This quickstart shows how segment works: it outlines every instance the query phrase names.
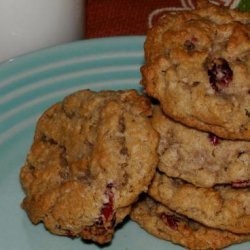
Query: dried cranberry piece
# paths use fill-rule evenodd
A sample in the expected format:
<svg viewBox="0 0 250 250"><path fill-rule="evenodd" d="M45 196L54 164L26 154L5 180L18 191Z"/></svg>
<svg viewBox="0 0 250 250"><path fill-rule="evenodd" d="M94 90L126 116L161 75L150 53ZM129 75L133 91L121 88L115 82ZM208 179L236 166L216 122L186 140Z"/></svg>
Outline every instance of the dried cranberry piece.
<svg viewBox="0 0 250 250"><path fill-rule="evenodd" d="M108 189L112 189L114 185L112 184L114 183L110 183L106 185L108 186L107 187Z"/></svg>
<svg viewBox="0 0 250 250"><path fill-rule="evenodd" d="M114 195L112 189L113 185L111 183L107 185L107 190L106 188L105 195L107 196L108 200L108 202L104 204L102 209L101 211L101 215L104 219L105 222L110 221L111 221L114 216Z"/></svg>
<svg viewBox="0 0 250 250"><path fill-rule="evenodd" d="M233 76L233 72L230 67L228 62L223 58L215 58L211 63L208 68L208 72L209 80L211 85L216 91L220 91L222 87L227 87L232 80Z"/></svg>
<svg viewBox="0 0 250 250"><path fill-rule="evenodd" d="M219 138L215 135L211 133L209 133L208 136L209 139L215 147L217 145L219 144Z"/></svg>
<svg viewBox="0 0 250 250"><path fill-rule="evenodd" d="M190 40L186 40L184 43L184 47L185 47L187 51L191 52L192 51L196 48L196 44L195 44L198 40L196 37L192 37Z"/></svg>
<svg viewBox="0 0 250 250"><path fill-rule="evenodd" d="M187 51L193 51L195 49L195 45L192 41L188 40L186 40L184 44L184 48L185 47Z"/></svg>
<svg viewBox="0 0 250 250"><path fill-rule="evenodd" d="M72 239L74 239L76 236L72 231L68 230L66 232L66 236Z"/></svg>
<svg viewBox="0 0 250 250"><path fill-rule="evenodd" d="M116 223L116 214L114 208L114 194L112 190L114 184L110 183L106 186L105 196L106 196L108 201L103 205L99 218L97 219L95 223L95 227L98 228L99 231L107 232L107 230L113 230L114 227Z"/></svg>
<svg viewBox="0 0 250 250"><path fill-rule="evenodd" d="M169 215L165 213L162 213L160 217L164 223L174 230L177 230L178 228L179 219L174 215Z"/></svg>
<svg viewBox="0 0 250 250"><path fill-rule="evenodd" d="M243 180L241 181L233 182L232 185L232 187L237 188L242 188L249 187L250 185L250 180Z"/></svg>

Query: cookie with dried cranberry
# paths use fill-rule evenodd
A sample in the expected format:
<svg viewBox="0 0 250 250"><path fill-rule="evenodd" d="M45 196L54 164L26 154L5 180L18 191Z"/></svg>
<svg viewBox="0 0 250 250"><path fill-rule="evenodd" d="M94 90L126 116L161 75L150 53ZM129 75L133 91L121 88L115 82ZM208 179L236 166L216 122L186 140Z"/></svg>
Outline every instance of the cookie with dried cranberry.
<svg viewBox="0 0 250 250"><path fill-rule="evenodd" d="M250 140L250 17L250 13L243 13L214 6L206 9L200 9L187 12L171 13L162 18L152 29L148 34L145 45L146 64L142 68L142 84L149 95L159 100L165 113L174 119L186 125L215 134L220 137L228 139L235 139Z"/></svg>
<svg viewBox="0 0 250 250"><path fill-rule="evenodd" d="M23 201L22 206L26 211L31 221L35 224L42 222L49 231L55 234L73 237L79 236L101 244L111 241L115 226L130 212L130 206L137 198L140 193L147 190L149 184L154 174L158 158L156 150L158 145L158 135L152 127L149 118L152 112L150 101L146 97L139 95L135 90L117 91L107 91L95 92L87 90L83 90L68 96L61 102L54 105L43 114L37 124L33 143L27 157L25 165L21 169L20 177L26 196Z"/></svg>
<svg viewBox="0 0 250 250"><path fill-rule="evenodd" d="M213 134L208 133L187 127L174 121L165 115L159 106L155 106L153 110L152 123L153 126L160 135L160 141L158 149L159 161L158 166L159 170L171 177L180 178L197 186L204 187L211 187L217 184L231 184L236 187L243 186L250 186L250 141L239 141L227 140L219 138Z"/></svg>
<svg viewBox="0 0 250 250"><path fill-rule="evenodd" d="M229 231L237 234L250 234L250 188L233 188L230 186L223 186L219 185L212 188L204 188L195 186L176 178L171 178L163 174L158 172L153 180L148 192L151 197L177 212L212 228L216 228Z"/></svg>
<svg viewBox="0 0 250 250"><path fill-rule="evenodd" d="M224 231L207 227L197 222L179 214L169 209L165 206L147 197L147 198L137 203L133 208L130 215L131 219L138 223L139 225L149 233L161 239L173 242L173 243L181 245L189 249L197 249L201 250L212 249L221 249L232 244L239 243L250 239L250 235L239 235Z"/></svg>
<svg viewBox="0 0 250 250"><path fill-rule="evenodd" d="M188 58L193 54L195 55L208 50L214 46L215 41L217 46L219 41L223 41L226 31L230 31L229 27L232 23L236 22L240 24L249 25L250 16L249 12L243 12L211 4L206 0L200 0L197 3L197 9L189 11L170 11L161 16L154 24L152 28L148 30L144 46L146 63L151 63L161 56L169 57L176 60L178 59L178 55L185 56ZM223 33L215 33L223 29L225 29ZM242 34L239 29L238 34ZM220 48L213 48L217 50ZM230 33L226 35L230 36ZM235 40L238 37L234 37Z"/></svg>

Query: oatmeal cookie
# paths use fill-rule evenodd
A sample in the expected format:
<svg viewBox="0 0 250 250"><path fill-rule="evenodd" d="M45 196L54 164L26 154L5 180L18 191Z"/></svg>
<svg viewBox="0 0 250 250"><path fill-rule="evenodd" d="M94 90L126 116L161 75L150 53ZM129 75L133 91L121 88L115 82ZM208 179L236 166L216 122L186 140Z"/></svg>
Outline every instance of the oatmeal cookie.
<svg viewBox="0 0 250 250"><path fill-rule="evenodd" d="M213 134L203 132L187 127L168 118L162 111L159 106L155 106L153 110L152 123L153 126L160 135L160 141L158 149L159 159L158 169L171 177L180 178L197 186L204 187L211 187L217 184L229 183L237 187L250 185L250 141L239 141L227 140L219 138Z"/></svg>
<svg viewBox="0 0 250 250"><path fill-rule="evenodd" d="M32 146L20 174L21 183L26 194L22 206L26 211L31 221L35 224L42 222L49 231L55 234L73 237L79 236L101 244L111 241L115 226L129 213L131 204L135 201L140 193L147 190L149 184L154 174L158 159L157 155L158 135L152 127L149 118L152 112L149 100L143 96L138 95L135 90L119 91L107 91L95 92L87 90L83 90L68 96L61 102L54 105L45 112L38 121Z"/></svg>
<svg viewBox="0 0 250 250"><path fill-rule="evenodd" d="M186 183L179 179L173 179L168 177L164 174L157 173L149 189L149 195L156 200L162 203L171 209L203 224L209 227L221 229L240 234L250 234L250 192L249 188L234 189L228 186L217 186L213 188L205 188L197 187L191 184Z"/></svg>
<svg viewBox="0 0 250 250"><path fill-rule="evenodd" d="M193 53L196 54L203 51L206 51L212 48L214 42L219 42L219 39L223 39L225 32L216 34L219 31L227 28L231 23L248 24L250 23L250 12L244 12L210 4L206 1L199 0L197 3L198 4L197 9L189 11L171 11L164 15L154 24L152 28L148 30L144 47L146 63L154 62L160 56L170 57L176 60L179 51L180 55L190 57L189 53ZM219 49L218 47L213 49Z"/></svg>
<svg viewBox="0 0 250 250"><path fill-rule="evenodd" d="M216 229L209 228L186 217L178 214L172 211L165 206L149 198L147 198L137 203L134 206L130 215L131 219L138 223L141 227L151 234L157 237L183 246L186 248L195 250L195 249L199 250L216 249L221 249L229 245L249 240L250 236L248 235L240 235L234 234L229 232Z"/></svg>
<svg viewBox="0 0 250 250"><path fill-rule="evenodd" d="M145 44L145 50L146 64L141 68L142 76L141 84L145 87L145 91L151 96L159 100L165 113L174 119L188 126L213 133L220 137L228 139L235 139L250 140L250 12L243 13L214 6L213 7L186 12L171 13L160 20L148 33Z"/></svg>

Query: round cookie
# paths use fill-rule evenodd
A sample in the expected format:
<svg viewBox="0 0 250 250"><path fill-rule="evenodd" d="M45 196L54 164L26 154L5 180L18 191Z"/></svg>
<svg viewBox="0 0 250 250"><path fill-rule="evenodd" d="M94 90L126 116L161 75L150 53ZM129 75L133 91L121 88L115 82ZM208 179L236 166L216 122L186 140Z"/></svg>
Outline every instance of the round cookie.
<svg viewBox="0 0 250 250"><path fill-rule="evenodd" d="M249 24L250 16L250 12L242 12L211 4L206 0L199 0L197 3L197 8L190 11L170 11L164 15L154 23L152 28L148 30L144 46L145 56L146 63L152 63L158 58L162 56L174 58L176 61L179 51L183 57L183 55L190 57L187 52L192 53L190 52L196 53L208 50L213 46L214 38L221 39L223 38L223 34L214 34L219 29L227 28L227 25L234 22L245 24Z"/></svg>
<svg viewBox="0 0 250 250"><path fill-rule="evenodd" d="M155 129L160 135L160 141L158 149L159 160L158 167L160 171L171 177L180 178L197 186L204 187L211 187L217 184L231 184L236 187L250 185L250 141L240 141L226 140L219 138L212 134L211 134L187 127L168 118L162 111L159 106L154 106L152 120L152 124Z"/></svg>
<svg viewBox="0 0 250 250"><path fill-rule="evenodd" d="M162 18L148 33L145 44L146 64L141 68L142 76L141 84L145 87L145 91L151 96L159 100L164 112L172 118L188 126L213 133L222 138L233 139L250 140L250 16L250 12L243 13L214 6L206 9L201 9L187 12L171 13Z"/></svg>
<svg viewBox="0 0 250 250"><path fill-rule="evenodd" d="M143 96L138 95L135 90L119 91L107 91L95 92L87 90L83 90L68 96L61 102L52 106L42 115L37 124L33 143L27 157L25 165L21 168L20 179L26 195L21 206L26 210L31 221L35 224L42 222L49 231L55 234L73 237L81 236L83 238L102 244L110 241L116 225L122 221L125 216L129 214L131 205L137 198L140 193L147 190L149 184L154 174L158 159L157 155L158 135L152 127L149 118L152 112L149 100Z"/></svg>
<svg viewBox="0 0 250 250"><path fill-rule="evenodd" d="M168 177L164 174L157 173L150 187L148 192L150 196L178 213L182 214L207 226L212 228L216 228L229 231L238 234L250 234L250 190L247 188L236 189L226 186L219 186L212 188L205 188L197 187L191 184L187 184L179 179L173 179Z"/></svg>
<svg viewBox="0 0 250 250"><path fill-rule="evenodd" d="M206 227L201 224L194 221L178 214L170 210L165 206L147 197L147 198L137 203L133 208L130 215L131 219L138 223L141 227L151 234L161 239L173 242L174 243L179 244L189 249L198 250L217 249L221 249L229 245L249 240L250 236L248 235L240 235L234 234L229 232L210 228Z"/></svg>

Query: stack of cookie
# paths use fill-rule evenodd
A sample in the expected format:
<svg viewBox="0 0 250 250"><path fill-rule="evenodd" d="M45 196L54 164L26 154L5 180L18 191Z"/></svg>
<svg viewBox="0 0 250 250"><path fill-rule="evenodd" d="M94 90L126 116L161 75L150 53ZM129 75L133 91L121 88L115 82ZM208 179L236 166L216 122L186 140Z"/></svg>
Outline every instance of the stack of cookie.
<svg viewBox="0 0 250 250"><path fill-rule="evenodd" d="M152 122L153 127L160 134L160 142L158 148L159 163L156 174L149 188L148 196L136 205L131 214L132 219L139 223L145 229L157 237L172 241L192 249L218 249L250 238L250 85L250 13L242 13L213 6L200 7L196 10L188 12L170 13L159 20L157 24L149 31L145 44L145 51L146 63L142 68L142 83L148 95L158 100L159 104L154 107Z"/></svg>
<svg viewBox="0 0 250 250"><path fill-rule="evenodd" d="M160 238L172 241L191 249L216 249L250 239L250 64L250 13L243 13L214 6L202 6L204 1L200 1L201 5L197 10L186 12L170 13L164 17L149 31L145 45L146 64L142 68L142 83L148 96L157 99L159 103L153 106L150 98L140 94L133 90L96 92L88 90L79 91L68 96L44 112L37 124L33 143L20 174L21 183L26 194L22 204L32 222L36 224L42 222L49 231L55 234L77 237L103 244L111 241L115 228L128 215L150 233ZM144 197L138 201L139 196L143 193Z"/></svg>

